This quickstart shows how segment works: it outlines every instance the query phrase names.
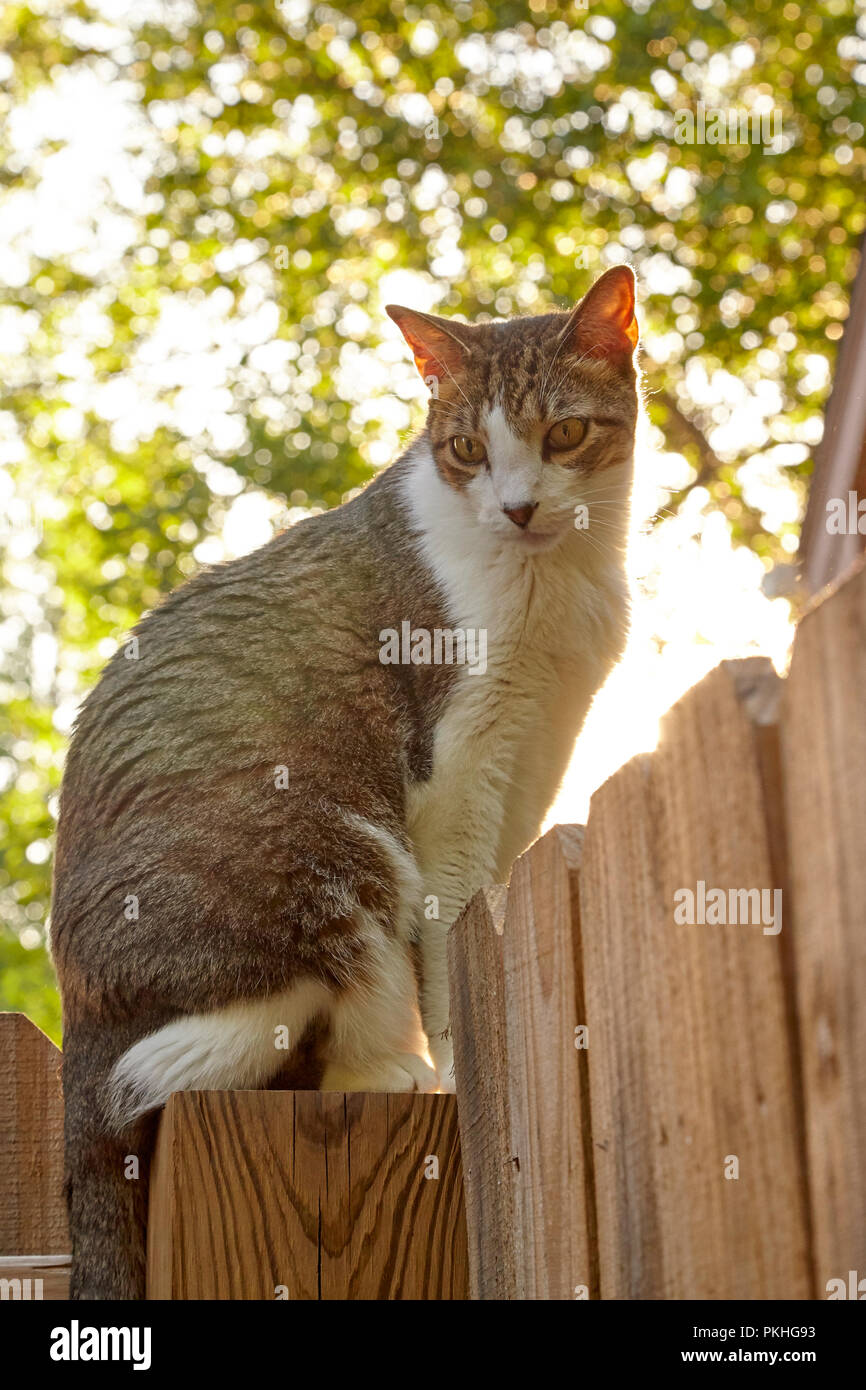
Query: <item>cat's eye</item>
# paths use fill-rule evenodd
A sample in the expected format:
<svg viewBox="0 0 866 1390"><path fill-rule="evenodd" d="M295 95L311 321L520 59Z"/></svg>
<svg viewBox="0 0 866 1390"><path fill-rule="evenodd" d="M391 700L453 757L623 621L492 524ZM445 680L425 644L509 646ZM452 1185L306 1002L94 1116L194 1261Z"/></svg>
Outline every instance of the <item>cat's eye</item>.
<svg viewBox="0 0 866 1390"><path fill-rule="evenodd" d="M485 461L486 457L486 451L482 443L477 439L470 436L457 436L451 439L451 447L454 454L458 459L466 463L475 464Z"/></svg>
<svg viewBox="0 0 866 1390"><path fill-rule="evenodd" d="M574 447L582 441L586 431L585 422L575 417L568 417L554 425L547 434L547 443L554 449L561 450Z"/></svg>

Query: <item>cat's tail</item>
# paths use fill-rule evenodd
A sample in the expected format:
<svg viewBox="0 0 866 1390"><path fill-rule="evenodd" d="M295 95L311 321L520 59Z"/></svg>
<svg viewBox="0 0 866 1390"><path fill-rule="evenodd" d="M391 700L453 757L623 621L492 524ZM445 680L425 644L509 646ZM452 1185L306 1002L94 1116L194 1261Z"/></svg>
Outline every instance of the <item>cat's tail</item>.
<svg viewBox="0 0 866 1390"><path fill-rule="evenodd" d="M107 1100L108 1067L100 1066L87 1047L79 1048L74 1037L64 1039L65 1149L65 1181L72 1249L71 1299L81 1300L108 1299L130 1300L145 1299L148 1186L158 1118L157 1112L140 1118L118 1131L112 1127Z"/></svg>

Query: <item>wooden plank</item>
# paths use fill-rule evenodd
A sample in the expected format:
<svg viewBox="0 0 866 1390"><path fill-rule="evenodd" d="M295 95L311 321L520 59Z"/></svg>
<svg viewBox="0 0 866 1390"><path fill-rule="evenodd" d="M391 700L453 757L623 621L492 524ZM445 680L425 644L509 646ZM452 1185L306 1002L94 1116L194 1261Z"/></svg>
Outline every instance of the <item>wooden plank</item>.
<svg viewBox="0 0 866 1390"><path fill-rule="evenodd" d="M784 684L776 675L769 661L762 657L722 663L722 667L733 682L738 697L751 723L758 770L762 788L771 876L772 882L781 886L788 925L776 938L779 943L787 1030L793 1076L793 1094L798 1152L801 1156L801 1206L805 1215L807 1248L812 1251L811 1211L808 1178L805 1107L801 1045L797 1009L794 946L795 929L792 911L792 893L785 811L784 776L781 746L780 709Z"/></svg>
<svg viewBox="0 0 866 1390"><path fill-rule="evenodd" d="M514 1213L517 1170L512 1160L508 1059L503 968L503 938L506 889L499 885L476 894L448 934L448 955L452 1022L467 1222L470 1294L473 1299L501 1300L516 1299L521 1255L517 1244L519 1232Z"/></svg>
<svg viewBox="0 0 866 1390"><path fill-rule="evenodd" d="M172 1095L161 1123L152 1182L149 1227L148 1296L153 1299L461 1299L469 1296L465 1224L455 1097L451 1096L236 1091Z"/></svg>
<svg viewBox="0 0 866 1390"><path fill-rule="evenodd" d="M500 902L479 896L451 931L449 945L457 1087L468 1159L467 1212L475 1297L529 1300L590 1296L596 1282L590 1148L586 1123L587 1089L586 1051L577 1049L575 1030L584 1023L577 910L577 878L582 830L578 827L556 827L514 864L503 922Z"/></svg>
<svg viewBox="0 0 866 1390"><path fill-rule="evenodd" d="M804 617L798 631L782 706L782 740L787 824L791 858L792 904L815 1253L815 1280L818 1297L825 1297L828 1279L847 1278L850 1269L866 1277L866 1006L866 638L866 566L862 562L850 579Z"/></svg>
<svg viewBox="0 0 866 1390"><path fill-rule="evenodd" d="M29 1301L65 1301L69 1299L71 1256L48 1256L0 1256L0 1301L12 1300Z"/></svg>
<svg viewBox="0 0 866 1390"><path fill-rule="evenodd" d="M0 1053L4 1060L0 1073L0 1255L65 1254L70 1249L63 1189L63 1104L61 1080L61 1054L54 1044L24 1014L0 1013Z"/></svg>
<svg viewBox="0 0 866 1390"><path fill-rule="evenodd" d="M745 697L735 666L728 662L691 691L667 716L657 753L630 762L593 796L580 880L584 972L589 1039L589 1080L602 1298L725 1299L805 1298L811 1295L804 1165L798 1123L796 1074L786 1004L780 934L765 933L764 924L678 924L674 914L689 889L698 908L699 890L781 889L772 819L763 807L765 760L753 721L755 702Z"/></svg>
<svg viewBox="0 0 866 1390"><path fill-rule="evenodd" d="M581 1075L588 1053L575 1047L577 1028L585 1024L582 996L579 924L574 914L578 901L578 876L583 828L566 826L553 828L516 861L510 882L503 940L503 961L508 1042L512 1152L519 1167L515 1215L521 1233L522 1263L517 1296L522 1299L571 1299L594 1294L594 1203L588 1170L588 1115L584 1114L586 1087Z"/></svg>

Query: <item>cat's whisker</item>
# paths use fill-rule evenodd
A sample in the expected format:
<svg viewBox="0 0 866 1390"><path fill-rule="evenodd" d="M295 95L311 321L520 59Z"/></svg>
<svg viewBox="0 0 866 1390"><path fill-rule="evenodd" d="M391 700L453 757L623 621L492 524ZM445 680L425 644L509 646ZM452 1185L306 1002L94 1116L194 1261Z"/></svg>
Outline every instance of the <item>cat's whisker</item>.
<svg viewBox="0 0 866 1390"><path fill-rule="evenodd" d="M442 363L449 378L457 389L472 412L473 407L470 400L451 371L447 363ZM438 399L434 397L433 400Z"/></svg>

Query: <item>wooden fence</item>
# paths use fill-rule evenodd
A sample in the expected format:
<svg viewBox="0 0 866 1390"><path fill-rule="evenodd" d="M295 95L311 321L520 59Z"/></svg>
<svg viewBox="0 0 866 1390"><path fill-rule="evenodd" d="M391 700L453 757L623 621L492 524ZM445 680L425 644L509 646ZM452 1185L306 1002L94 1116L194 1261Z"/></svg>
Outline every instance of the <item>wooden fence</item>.
<svg viewBox="0 0 866 1390"><path fill-rule="evenodd" d="M866 563L847 580L806 615L798 632L790 674L783 682L762 659L723 664L667 715L658 750L623 767L593 798L588 827L554 828L517 861L508 887L492 887L474 898L449 936L458 1097L259 1092L177 1094L163 1114L154 1170L149 1231L149 1297L163 1299L322 1299L825 1298L829 1281L866 1275ZM61 1107L57 1050L27 1020L0 1017L0 1275L4 1296L37 1296L65 1296L69 1247L61 1195Z"/></svg>
<svg viewBox="0 0 866 1390"><path fill-rule="evenodd" d="M587 829L557 826L516 862L509 884L477 895L450 934L449 951L472 1297L501 1299L783 1299L825 1298L855 1271L866 1281L866 565L805 616L797 635L790 674L783 682L762 659L723 664L667 714L658 750L625 765L593 797Z"/></svg>
<svg viewBox="0 0 866 1390"><path fill-rule="evenodd" d="M0 1297L62 1299L68 1296L70 1256L63 1190L63 1104L60 1073L60 1053L53 1043L22 1014L0 1013Z"/></svg>
<svg viewBox="0 0 866 1390"><path fill-rule="evenodd" d="M304 1300L467 1299L469 1272L455 1096L235 1091L176 1093L162 1115L152 1174L148 1231L148 1295L149 1299ZM0 1022L0 1299L67 1299L70 1257L63 1193L63 1112L58 1049L23 1015L5 1013Z"/></svg>
<svg viewBox="0 0 866 1390"><path fill-rule="evenodd" d="M240 1091L174 1094L167 1105L159 1136L149 1222L148 1297L155 1299L283 1299L298 1300L465 1299L468 1295L468 1267L455 1100L453 1096Z"/></svg>

